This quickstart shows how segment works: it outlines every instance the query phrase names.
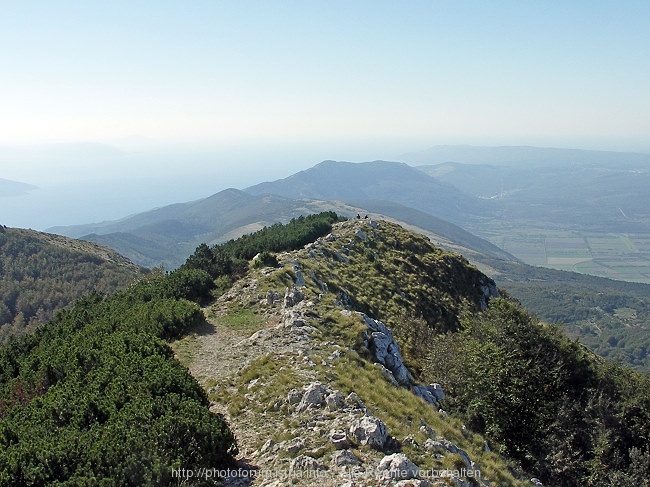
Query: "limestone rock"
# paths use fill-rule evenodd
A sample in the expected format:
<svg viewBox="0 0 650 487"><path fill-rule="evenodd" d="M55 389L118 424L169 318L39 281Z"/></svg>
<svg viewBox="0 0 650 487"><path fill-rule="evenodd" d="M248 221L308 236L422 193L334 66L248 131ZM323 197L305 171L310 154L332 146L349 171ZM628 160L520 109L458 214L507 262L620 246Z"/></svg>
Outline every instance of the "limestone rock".
<svg viewBox="0 0 650 487"><path fill-rule="evenodd" d="M294 454L305 448L306 443L304 439L299 437L297 437L288 441L284 444L284 448L289 454Z"/></svg>
<svg viewBox="0 0 650 487"><path fill-rule="evenodd" d="M308 385L305 389L300 402L297 407L298 412L306 410L311 407L320 407L325 405L325 399L327 392L327 390L325 386L319 382L315 382Z"/></svg>
<svg viewBox="0 0 650 487"><path fill-rule="evenodd" d="M433 439L437 437L436 432L425 424L424 424L420 427L420 431L424 433L428 438Z"/></svg>
<svg viewBox="0 0 650 487"><path fill-rule="evenodd" d="M266 305L271 306L272 306L276 303L281 301L282 297L279 293L269 290L268 292L267 290L266 301Z"/></svg>
<svg viewBox="0 0 650 487"><path fill-rule="evenodd" d="M373 448L382 450L388 438L387 426L380 419L370 416L365 416L365 417L355 420L349 430L350 437L358 443L362 445L367 445Z"/></svg>
<svg viewBox="0 0 650 487"><path fill-rule="evenodd" d="M417 396L421 398L428 403L432 405L435 405L437 401L435 396L425 387L421 385L414 385L412 388L412 392Z"/></svg>
<svg viewBox="0 0 650 487"><path fill-rule="evenodd" d="M293 404L297 404L301 401L303 394L299 391L297 389L293 389L288 393L287 398L287 402L292 405Z"/></svg>
<svg viewBox="0 0 650 487"><path fill-rule="evenodd" d="M294 268L294 272L296 275L296 279L295 286L298 287L303 287L306 285L304 277L302 272L300 268L297 264L295 264L293 270Z"/></svg>
<svg viewBox="0 0 650 487"><path fill-rule="evenodd" d="M482 276L479 280L479 289L481 293L480 304L481 302L481 309L483 310L487 309L487 306L490 299L494 297L494 298L499 297L498 289L495 282L490 278L486 276Z"/></svg>
<svg viewBox="0 0 650 487"><path fill-rule="evenodd" d="M284 298L284 307L290 307L294 306L300 302L304 299L304 295L295 287L291 288L286 288ZM304 278L303 281L304 283Z"/></svg>
<svg viewBox="0 0 650 487"><path fill-rule="evenodd" d="M341 395L339 391L335 391L325 396L325 401L328 408L331 412L338 410L342 407L344 400Z"/></svg>
<svg viewBox="0 0 650 487"><path fill-rule="evenodd" d="M362 316L370 332L367 343L367 347L375 357L376 361L390 370L399 384L406 386L410 385L413 381L412 376L404 364L398 345L394 339L392 332L381 321L375 320L363 314Z"/></svg>
<svg viewBox="0 0 650 487"><path fill-rule="evenodd" d="M296 471L309 471L326 470L323 464L317 460L311 457L304 455L300 455L293 460L290 465L289 472L292 473Z"/></svg>
<svg viewBox="0 0 650 487"><path fill-rule="evenodd" d="M430 451L436 453L445 453L448 451L447 450L440 441L437 441L430 438L426 440L423 446L425 450Z"/></svg>
<svg viewBox="0 0 650 487"><path fill-rule="evenodd" d="M360 463L356 456L351 451L346 449L347 450L339 450L334 452L331 457L332 464L339 466L356 466L360 465Z"/></svg>
<svg viewBox="0 0 650 487"><path fill-rule="evenodd" d="M328 436L329 440L333 443L334 447L338 449L345 449L350 448L351 444L346 432L342 430L332 429Z"/></svg>
<svg viewBox="0 0 650 487"><path fill-rule="evenodd" d="M405 479L405 480L417 478L419 474L419 469L414 463L410 461L406 455L402 453L394 453L394 454L386 456L381 460L378 467L378 471L382 477L388 478Z"/></svg>
<svg viewBox="0 0 650 487"><path fill-rule="evenodd" d="M265 454L271 452L277 451L277 446L276 442L271 439L268 439L261 448L260 451L261 454Z"/></svg>

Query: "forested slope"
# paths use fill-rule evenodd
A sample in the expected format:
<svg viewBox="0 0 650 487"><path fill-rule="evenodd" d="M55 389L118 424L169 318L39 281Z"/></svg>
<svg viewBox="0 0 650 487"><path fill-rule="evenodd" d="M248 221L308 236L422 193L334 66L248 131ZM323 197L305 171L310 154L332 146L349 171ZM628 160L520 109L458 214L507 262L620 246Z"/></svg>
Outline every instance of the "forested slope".
<svg viewBox="0 0 650 487"><path fill-rule="evenodd" d="M54 313L94 289L101 292L111 292L124 287L148 271L133 264L112 250L95 244L30 230L0 227L0 344L10 335L29 332L53 317Z"/></svg>

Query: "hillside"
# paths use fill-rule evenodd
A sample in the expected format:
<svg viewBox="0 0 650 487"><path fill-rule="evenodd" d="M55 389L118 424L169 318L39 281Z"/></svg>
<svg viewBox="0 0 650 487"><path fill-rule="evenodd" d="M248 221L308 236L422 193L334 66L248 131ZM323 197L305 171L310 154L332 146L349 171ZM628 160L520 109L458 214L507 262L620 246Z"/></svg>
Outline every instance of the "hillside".
<svg viewBox="0 0 650 487"><path fill-rule="evenodd" d="M30 230L0 227L0 343L10 335L17 335L32 331L38 326L48 321L56 311L70 304L93 289L109 293L125 287L148 271L135 265L111 249L91 243Z"/></svg>
<svg viewBox="0 0 650 487"><path fill-rule="evenodd" d="M460 256L433 246L428 239L390 222L361 218L337 223L333 212L295 219L219 246L200 246L182 267L168 275L158 272L113 296L89 295L32 334L0 348L0 485L71 485L110 478L113 485L200 485L213 482L220 470L231 469L223 485L317 485L418 486L472 485L637 486L649 475L650 379L625 368L604 362L553 327L540 323L495 287L495 283Z"/></svg>
<svg viewBox="0 0 650 487"><path fill-rule="evenodd" d="M163 266L167 269L176 269L202 243L220 243L278 222L286 223L292 218L310 213L331 210L350 218L358 214L369 214L376 218L391 218L424 228L444 245L454 246L457 251L465 253L478 252L501 258L514 258L494 245L470 234L452 223L394 202L356 199L349 204L338 201L325 201L317 199L296 199L275 195L252 195L243 191L228 188L208 198L192 202L172 205L135 215L119 221L67 227L53 227L49 231L98 243L114 249L134 262L147 267Z"/></svg>
<svg viewBox="0 0 650 487"><path fill-rule="evenodd" d="M398 470L422 472L413 486L431 480L436 485L478 485L466 474L478 471L492 485L529 485L532 474L542 479L545 485L569 486L590 485L634 485L642 474L648 446L643 437L650 411L648 378L604 363L553 327L541 324L509 300L497 298L494 284L459 256L436 248L423 238L388 222L359 219L334 225L332 233L299 251L277 254L278 266L255 268L203 312L208 320L172 346L177 356L208 391L213 410L224 414L234 429L242 455L240 467L297 476L302 472L319 472L319 485L338 485L351 477L363 485L395 485L376 478ZM603 437L609 438L598 460L593 456ZM428 478L427 473L443 471L450 477ZM293 479L293 485L311 485L311 479ZM506 466L503 454L516 463Z"/></svg>
<svg viewBox="0 0 650 487"><path fill-rule="evenodd" d="M650 299L647 286L596 278L585 275L527 266L489 241L476 236L456 225L425 212L392 201L352 198L347 203L313 200L297 200L276 196L256 196L232 189L218 193L207 199L158 209L115 222L57 229L64 233L78 236L90 232L98 232L86 238L117 249L134 261L147 266L163 265L167 269L177 268L203 241L213 245L278 222L286 222L299 215L331 209L344 216L367 215L374 219L388 219L416 232L425 234L438 246L461 254L505 287L529 309L547 322L564 322L572 336L576 336L604 357L619 358L641 370L650 370L650 342L647 333ZM369 181L382 179L381 174L374 176L368 174L372 167L361 168ZM387 168L402 171L404 166L387 164ZM490 178L484 177L485 184L489 186ZM484 173L477 171L479 181ZM625 294L632 294L634 299L626 298Z"/></svg>
<svg viewBox="0 0 650 487"><path fill-rule="evenodd" d="M486 208L479 200L460 191L456 188L431 177L423 177L421 172L403 163L380 161L357 163L325 161L309 169L277 181L264 183L249 187L245 191L251 194L276 194L291 198L308 198L345 201L354 200L387 200L425 212L442 219L460 225L486 212Z"/></svg>

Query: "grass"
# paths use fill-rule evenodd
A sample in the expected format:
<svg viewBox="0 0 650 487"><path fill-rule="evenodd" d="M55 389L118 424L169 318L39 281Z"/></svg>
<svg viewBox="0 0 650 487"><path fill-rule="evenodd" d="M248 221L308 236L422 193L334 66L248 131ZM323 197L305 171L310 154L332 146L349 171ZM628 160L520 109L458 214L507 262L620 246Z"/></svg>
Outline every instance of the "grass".
<svg viewBox="0 0 650 487"><path fill-rule="evenodd" d="M318 367L333 380L331 386L345 394L355 391L373 415L386 423L390 435L400 439L410 435L414 437L418 444L423 445L427 438L420 428L422 422L434 430L438 437L446 438L465 451L478 466L485 478L489 478L493 485L523 486L528 484L514 479L505 466L504 461L499 455L484 450L485 440L479 435L471 432L461 433L462 423L458 420L438 413L436 409L405 389L395 387L389 383L378 368L352 352L337 362L332 370ZM457 470L467 468L459 455L445 455L442 459L438 459L420 449L406 446L402 451L423 470Z"/></svg>
<svg viewBox="0 0 650 487"><path fill-rule="evenodd" d="M221 315L215 315L213 312L210 316L211 321L228 329L243 334L249 335L262 328L265 322L264 317L249 307L245 307L236 302L230 303L228 313Z"/></svg>
<svg viewBox="0 0 650 487"><path fill-rule="evenodd" d="M230 384L231 388L223 388L229 392L222 392L211 399L228 405L228 411L231 416L236 417L246 409L251 409L258 414L267 413L272 410L274 404L281 399L285 398L288 392L293 388L302 387L303 383L294 369L290 366L291 362L288 357L268 354L258 357L245 367L237 377L236 382ZM256 395L255 403L251 403L246 396L255 393ZM258 383L252 384L255 379Z"/></svg>
<svg viewBox="0 0 650 487"><path fill-rule="evenodd" d="M189 367L193 361L196 349L197 349L197 337L195 334L191 334L173 342L170 345L174 353L175 358L185 367Z"/></svg>

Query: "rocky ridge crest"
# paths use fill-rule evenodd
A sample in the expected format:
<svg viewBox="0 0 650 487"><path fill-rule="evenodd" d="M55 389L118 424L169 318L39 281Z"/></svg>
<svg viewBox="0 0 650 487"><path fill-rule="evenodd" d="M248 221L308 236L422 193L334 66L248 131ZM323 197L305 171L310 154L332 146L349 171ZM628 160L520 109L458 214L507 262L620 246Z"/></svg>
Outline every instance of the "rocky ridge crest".
<svg viewBox="0 0 650 487"><path fill-rule="evenodd" d="M184 349L192 350L183 360L208 391L213 411L225 415L237 436L241 453L239 474L223 480L224 486L247 485L274 487L289 485L355 486L532 485L516 479L500 457L490 452L484 439L468 431L439 407L445 395L438 384L419 384L405 363L399 345L389 325L356 309L360 302L352 287L343 285L340 269L356 265L360 279L375 279L363 270L386 258L376 240L389 241L414 237L391 224L366 220L353 220L336 225L332 233L298 251L277 256L283 267L259 269L237 283L205 311L207 322L201 330L174 345L180 358ZM476 271L464 269L460 276L475 275L475 282L461 284L473 294L462 299L480 309L497 293L493 281ZM438 257L453 269L463 263L461 257L445 254ZM405 299L406 291L397 291L397 299ZM374 253L370 262L366 262L369 251Z"/></svg>

